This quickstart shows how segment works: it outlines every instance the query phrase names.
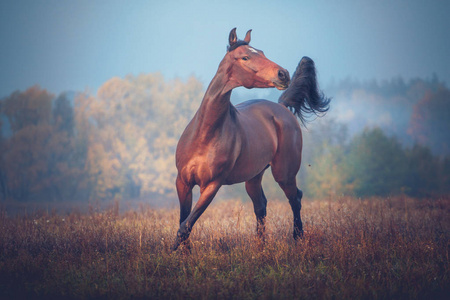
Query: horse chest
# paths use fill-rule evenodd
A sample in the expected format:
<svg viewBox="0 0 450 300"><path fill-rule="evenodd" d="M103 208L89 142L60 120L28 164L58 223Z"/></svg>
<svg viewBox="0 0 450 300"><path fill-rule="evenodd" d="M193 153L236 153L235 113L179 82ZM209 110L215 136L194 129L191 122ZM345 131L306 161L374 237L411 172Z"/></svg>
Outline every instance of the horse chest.
<svg viewBox="0 0 450 300"><path fill-rule="evenodd" d="M219 139L209 143L203 144L198 141L193 141L189 143L190 147L185 147L184 151L179 151L183 153L177 153L177 168L184 181L193 184L197 184L201 186L213 181L222 180L231 171L236 160L239 154L236 150L237 149L235 139L229 140Z"/></svg>

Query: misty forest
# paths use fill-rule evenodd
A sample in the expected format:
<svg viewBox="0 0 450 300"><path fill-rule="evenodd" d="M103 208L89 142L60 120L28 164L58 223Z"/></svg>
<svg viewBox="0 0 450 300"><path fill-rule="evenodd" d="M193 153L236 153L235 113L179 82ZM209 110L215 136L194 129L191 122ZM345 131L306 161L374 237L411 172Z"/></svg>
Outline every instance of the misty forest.
<svg viewBox="0 0 450 300"><path fill-rule="evenodd" d="M68 92L57 95L38 86L33 86L23 91L17 91L0 100L0 199L5 203L55 203L69 201L88 203L94 201L120 201L139 200L157 206L177 203L174 185L176 174L174 152L179 137L199 106L205 89L200 80L193 76L186 80L168 80L158 73L109 79L96 92ZM360 82L350 79L327 85L324 89L325 95L332 97L331 108L326 117L316 119L302 128L304 141L302 167L298 177L300 186L308 198L331 198L338 196L352 196L361 197L402 195L433 198L450 194L450 90L434 76L430 79L415 79L405 82L401 77L382 82ZM232 186L221 191L220 198L247 199L246 194L242 186ZM266 178L263 183L268 196L282 198L274 181ZM231 96L234 104L250 99L239 90ZM280 94L274 89L264 94L267 99L277 101ZM258 91L252 90L253 94L258 98Z"/></svg>

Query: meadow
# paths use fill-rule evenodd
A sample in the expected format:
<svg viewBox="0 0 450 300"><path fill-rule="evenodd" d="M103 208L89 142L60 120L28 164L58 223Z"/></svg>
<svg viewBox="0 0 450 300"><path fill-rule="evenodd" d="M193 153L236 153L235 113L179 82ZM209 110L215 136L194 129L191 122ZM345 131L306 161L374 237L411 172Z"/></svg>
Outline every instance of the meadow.
<svg viewBox="0 0 450 300"><path fill-rule="evenodd" d="M0 299L44 299L137 299L141 298L160 299L328 299L444 299L450 294L449 263L450 229L450 198L420 200L404 197L356 199L343 197L331 200L303 201L302 215L305 229L304 239L296 242L292 239L292 217L288 201L269 201L268 207L266 243L262 244L255 236L256 223L251 203L236 200L213 202L196 224L191 235L192 249L190 255L184 251L169 252L178 226L178 209L156 209L143 205L122 212L118 203L105 210L73 211L66 213L43 211L10 215L4 207L0 214Z"/></svg>

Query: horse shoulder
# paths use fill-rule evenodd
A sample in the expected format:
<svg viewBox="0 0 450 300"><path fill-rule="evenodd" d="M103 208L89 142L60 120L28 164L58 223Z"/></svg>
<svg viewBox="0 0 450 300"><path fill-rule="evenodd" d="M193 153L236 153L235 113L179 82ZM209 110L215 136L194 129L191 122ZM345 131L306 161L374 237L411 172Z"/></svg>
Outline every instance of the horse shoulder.
<svg viewBox="0 0 450 300"><path fill-rule="evenodd" d="M215 134L206 138L198 134L195 127L189 124L182 135L177 146L176 155L176 164L179 175L186 183L195 184L202 186L206 185L210 182L223 180L233 167L235 162L239 156L239 151L241 148L241 135L239 129L239 125L234 118L233 120L227 120Z"/></svg>

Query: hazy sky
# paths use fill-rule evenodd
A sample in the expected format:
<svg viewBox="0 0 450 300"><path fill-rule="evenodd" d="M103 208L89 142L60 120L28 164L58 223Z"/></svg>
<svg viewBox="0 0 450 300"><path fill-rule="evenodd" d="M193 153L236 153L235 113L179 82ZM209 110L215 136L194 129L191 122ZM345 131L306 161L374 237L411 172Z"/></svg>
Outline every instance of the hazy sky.
<svg viewBox="0 0 450 300"><path fill-rule="evenodd" d="M183 78L193 74L208 84L225 52L229 31L237 26L238 37L243 38L247 29L253 29L251 45L264 51L267 57L292 72L302 56L307 55L316 61L322 85L349 77L360 80L389 79L400 75L407 80L415 77L430 78L435 72L440 80L450 83L450 1L413 0L409 1L272 1L172 1L168 0L154 1L43 1L1 0L0 5L0 99L18 89L23 90L37 83L55 94L67 90L82 91L87 88L94 92L99 86L112 77L160 71L169 79L177 76Z"/></svg>

